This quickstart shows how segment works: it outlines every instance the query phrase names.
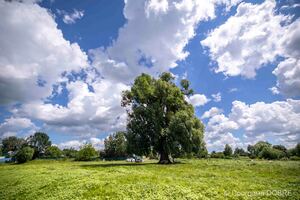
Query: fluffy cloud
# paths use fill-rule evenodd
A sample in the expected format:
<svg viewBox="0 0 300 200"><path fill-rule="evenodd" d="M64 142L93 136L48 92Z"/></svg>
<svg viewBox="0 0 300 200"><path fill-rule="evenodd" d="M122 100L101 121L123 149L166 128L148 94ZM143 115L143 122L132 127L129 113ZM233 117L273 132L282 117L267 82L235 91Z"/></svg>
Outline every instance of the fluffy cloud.
<svg viewBox="0 0 300 200"><path fill-rule="evenodd" d="M55 105L49 103L37 102L28 103L24 105L19 109L15 109L14 113L21 115L29 116L29 117L43 121L48 127L60 132L65 132L84 136L86 137L95 135L104 132L120 130L124 129L126 124L126 114L124 109L120 106L121 98L121 92L129 88L127 86L120 83L113 83L104 79L93 83L90 86L86 83L82 81L70 82L66 87L69 92L68 98L69 100L67 106Z"/></svg>
<svg viewBox="0 0 300 200"><path fill-rule="evenodd" d="M288 58L280 63L277 67L273 72L277 77L277 87L275 91L275 92L279 90L280 91L287 96L299 96L300 94L300 59Z"/></svg>
<svg viewBox="0 0 300 200"><path fill-rule="evenodd" d="M212 140L208 139L206 139L207 143L207 147L209 150L216 151L223 151L224 149L225 144L229 144L234 150L237 147L245 147L245 146L238 137L235 137L232 133L228 132L227 134L219 135L219 137Z"/></svg>
<svg viewBox="0 0 300 200"><path fill-rule="evenodd" d="M263 65L273 61L278 53L279 46L278 42L282 35L284 28L280 25L287 20L287 17L283 15L276 15L274 9L276 5L275 1L267 1L259 5L248 3L242 3L238 6L236 14L228 19L224 24L212 31L206 39L200 42L204 46L209 47L210 55L213 60L217 61L218 65L215 72L222 72L227 75L232 76L241 75L250 78L255 77L257 69Z"/></svg>
<svg viewBox="0 0 300 200"><path fill-rule="evenodd" d="M156 74L160 72L165 71L177 66L177 62L185 59L190 54L184 48L190 39L194 37L197 24L201 21L211 19L215 17L215 7L219 4L224 4L229 7L239 1L227 1L223 0L209 1L185 0L178 1L154 0L142 0L140 1L130 0L125 1L124 15L128 22L119 30L118 37L111 46L106 49L101 48L89 51L94 61L93 65L97 67L102 76L112 79L116 79L125 82L130 82L134 77L142 72Z"/></svg>
<svg viewBox="0 0 300 200"><path fill-rule="evenodd" d="M3 104L18 102L22 103L47 97L51 95L53 85L61 81L62 77L61 74L65 72L78 71L87 65L87 56L80 48L77 43L71 43L64 39L62 32L58 28L51 14L45 9L36 4L29 1L22 2L14 1L0 1L0 30L1 28L0 43L1 48L0 55L0 103Z"/></svg>
<svg viewBox="0 0 300 200"><path fill-rule="evenodd" d="M210 118L216 115L218 115L224 112L223 111L223 110L220 109L216 107L212 107L211 109L207 111L202 115L201 119Z"/></svg>
<svg viewBox="0 0 300 200"><path fill-rule="evenodd" d="M277 60L278 55L287 58L273 72L278 78L277 86L280 92L289 96L295 96L299 95L299 68L298 59L300 55L299 38L300 32L300 20L298 19L291 23L291 17L276 13L276 2L272 0L267 0L261 4L242 3L238 6L236 14L228 19L225 23L211 32L206 39L202 40L201 44L209 48L210 55L213 60L217 62L218 66L214 71L221 72L228 76L235 76L240 75L249 78L254 78L258 69Z"/></svg>
<svg viewBox="0 0 300 200"><path fill-rule="evenodd" d="M208 146L215 147L220 143L219 149L227 143L228 143L234 146L245 146L250 142L252 143L261 139L270 141L270 142L283 144L289 147L293 146L300 141L300 100L295 100L289 99L285 101L278 101L271 103L258 102L253 104L248 105L240 101L233 101L231 112L226 116L223 114L216 114L210 115L209 113L217 113L216 109L208 111L209 112L204 116L211 117L207 123L205 139L208 144ZM243 138L236 138L232 132L238 131L243 133ZM231 139L229 141L223 140L227 138ZM220 141L224 141L223 145ZM234 141L234 143L230 143L230 141Z"/></svg>
<svg viewBox="0 0 300 200"><path fill-rule="evenodd" d="M273 74L277 76L277 82L276 86L281 93L287 96L300 96L300 59L299 61L300 55L300 20L299 18L289 26L285 31L284 35L281 39L282 43L285 48L283 50L284 54L287 58L281 62L273 72Z"/></svg>
<svg viewBox="0 0 300 200"><path fill-rule="evenodd" d="M219 92L215 94L213 94L211 95L213 99L213 101L218 102L220 102L222 99L221 93Z"/></svg>
<svg viewBox="0 0 300 200"><path fill-rule="evenodd" d="M73 140L65 142L58 144L58 147L61 149L68 149L73 148L77 150L85 144L88 143L92 144L95 149L99 150L104 148L104 139L102 139L91 137L93 138L91 138L87 140Z"/></svg>
<svg viewBox="0 0 300 200"><path fill-rule="evenodd" d="M18 117L12 117L5 119L3 123L1 124L0 125L0 138L4 138L6 137L15 135L19 133L20 134L26 135L33 132L33 131L38 128L32 123L30 119L26 118Z"/></svg>
<svg viewBox="0 0 300 200"><path fill-rule="evenodd" d="M202 106L209 102L211 100L209 99L203 94L195 94L193 95L192 95L188 97L187 96L185 97L186 101L193 105L195 107Z"/></svg>
<svg viewBox="0 0 300 200"><path fill-rule="evenodd" d="M75 24L77 20L81 19L84 15L84 11L82 10L80 10L74 9L73 12L69 13L63 10L57 10L58 14L63 15L63 22L67 24Z"/></svg>

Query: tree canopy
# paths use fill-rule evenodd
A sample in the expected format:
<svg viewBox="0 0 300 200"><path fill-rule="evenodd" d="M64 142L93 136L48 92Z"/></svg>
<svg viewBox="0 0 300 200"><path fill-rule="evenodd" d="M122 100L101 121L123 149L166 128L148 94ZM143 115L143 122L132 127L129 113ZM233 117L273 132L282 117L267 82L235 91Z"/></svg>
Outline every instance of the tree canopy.
<svg viewBox="0 0 300 200"><path fill-rule="evenodd" d="M78 152L76 156L76 160L81 161L89 161L95 158L96 156L97 158L97 152L94 147L90 144L86 143L88 144L83 145Z"/></svg>
<svg viewBox="0 0 300 200"><path fill-rule="evenodd" d="M13 151L14 152L20 149L24 146L25 142L25 140L21 138L18 138L14 136L9 136L11 137L4 138L2 141L2 150L3 154L7 154L9 151Z"/></svg>
<svg viewBox="0 0 300 200"><path fill-rule="evenodd" d="M131 89L123 92L122 106L126 107L128 112L128 120L126 137L128 142L128 151L140 155L147 155L153 151L159 153L160 157L159 163L172 163L172 157L179 152L193 152L197 154L206 150L205 144L203 138L204 127L200 120L195 115L193 106L185 100L185 95L189 95L193 93L189 86L189 81L181 81L182 88L177 87L173 81L174 77L169 73L162 73L158 79L156 79L146 74L142 74L136 78Z"/></svg>
<svg viewBox="0 0 300 200"><path fill-rule="evenodd" d="M231 146L227 144L226 144L223 152L225 156L229 157L232 156L233 151L232 150Z"/></svg>
<svg viewBox="0 0 300 200"><path fill-rule="evenodd" d="M104 152L105 150L105 157L108 158L119 158L126 157L127 155L127 143L124 132L116 132L105 139L104 143L105 147Z"/></svg>
<svg viewBox="0 0 300 200"><path fill-rule="evenodd" d="M49 137L46 133L40 132L36 132L35 134L30 136L28 139L28 145L32 147L35 150L33 158L35 158L41 156L41 154L45 153L46 148L51 146L51 140L50 142Z"/></svg>

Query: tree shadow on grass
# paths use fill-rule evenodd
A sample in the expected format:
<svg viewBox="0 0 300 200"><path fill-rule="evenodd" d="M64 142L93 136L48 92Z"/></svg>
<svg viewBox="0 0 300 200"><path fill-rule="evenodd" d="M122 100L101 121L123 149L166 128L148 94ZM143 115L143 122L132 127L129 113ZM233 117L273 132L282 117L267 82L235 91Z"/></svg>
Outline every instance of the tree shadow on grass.
<svg viewBox="0 0 300 200"><path fill-rule="evenodd" d="M122 167L123 166L128 167L132 167L149 166L172 166L176 165L187 164L182 162L177 162L170 164L160 164L155 162L147 163L112 163L106 162L108 163L102 163L84 164L80 165L81 167L86 168L103 168L118 167Z"/></svg>

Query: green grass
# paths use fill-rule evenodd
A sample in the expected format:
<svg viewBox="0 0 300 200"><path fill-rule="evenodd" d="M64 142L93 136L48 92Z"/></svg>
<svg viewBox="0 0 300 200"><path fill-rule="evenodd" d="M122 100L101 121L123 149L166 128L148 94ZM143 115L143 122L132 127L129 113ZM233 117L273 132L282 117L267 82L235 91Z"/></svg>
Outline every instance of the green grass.
<svg viewBox="0 0 300 200"><path fill-rule="evenodd" d="M100 161L88 162L58 161L36 160L22 165L12 164L0 164L0 199L104 199L287 199L300 199L300 161L262 161L209 159L211 160L181 160L181 164L165 165L159 165L154 161L149 161L140 164L128 163L122 161L114 162L104 162Z"/></svg>

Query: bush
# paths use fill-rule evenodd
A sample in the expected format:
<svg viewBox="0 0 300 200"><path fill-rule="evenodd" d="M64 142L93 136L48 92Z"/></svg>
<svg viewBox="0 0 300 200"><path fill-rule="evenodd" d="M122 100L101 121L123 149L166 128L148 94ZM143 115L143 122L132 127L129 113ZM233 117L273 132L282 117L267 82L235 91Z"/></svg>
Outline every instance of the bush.
<svg viewBox="0 0 300 200"><path fill-rule="evenodd" d="M78 151L73 148L69 148L71 149L63 149L63 153L65 157L70 158L76 158L77 156Z"/></svg>
<svg viewBox="0 0 300 200"><path fill-rule="evenodd" d="M105 147L104 151L105 153L105 158L115 159L127 157L127 143L125 135L125 132L116 132L105 139L104 143Z"/></svg>
<svg viewBox="0 0 300 200"><path fill-rule="evenodd" d="M34 149L30 147L25 147L23 148L17 152L17 154L15 156L17 162L20 163L24 163L32 159L34 153Z"/></svg>
<svg viewBox="0 0 300 200"><path fill-rule="evenodd" d="M224 149L223 154L227 157L231 157L232 155L232 147L231 149L230 145L226 144Z"/></svg>
<svg viewBox="0 0 300 200"><path fill-rule="evenodd" d="M96 156L97 158L97 152L91 144L85 144L78 152L76 159L78 161L88 161L93 160Z"/></svg>
<svg viewBox="0 0 300 200"><path fill-rule="evenodd" d="M300 157L296 156L292 156L291 155L290 160L299 161L300 161Z"/></svg>
<svg viewBox="0 0 300 200"><path fill-rule="evenodd" d="M224 153L222 152L216 152L218 153L212 152L210 157L213 158L225 158Z"/></svg>
<svg viewBox="0 0 300 200"><path fill-rule="evenodd" d="M62 151L56 146L51 146L47 148L45 152L45 157L48 158L52 158L56 159L61 157L62 155Z"/></svg>
<svg viewBox="0 0 300 200"><path fill-rule="evenodd" d="M263 148L259 155L259 158L262 158L271 160L276 159L280 159L284 157L285 157L286 154L283 151L269 147L264 147L266 148Z"/></svg>

